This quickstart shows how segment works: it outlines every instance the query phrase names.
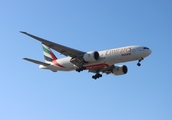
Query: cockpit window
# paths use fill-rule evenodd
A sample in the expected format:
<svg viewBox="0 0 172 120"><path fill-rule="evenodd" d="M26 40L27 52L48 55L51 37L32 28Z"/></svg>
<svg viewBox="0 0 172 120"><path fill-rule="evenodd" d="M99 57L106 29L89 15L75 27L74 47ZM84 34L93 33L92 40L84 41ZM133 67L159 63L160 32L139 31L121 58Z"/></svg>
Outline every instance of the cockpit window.
<svg viewBox="0 0 172 120"><path fill-rule="evenodd" d="M143 47L143 49L150 49L147 47Z"/></svg>

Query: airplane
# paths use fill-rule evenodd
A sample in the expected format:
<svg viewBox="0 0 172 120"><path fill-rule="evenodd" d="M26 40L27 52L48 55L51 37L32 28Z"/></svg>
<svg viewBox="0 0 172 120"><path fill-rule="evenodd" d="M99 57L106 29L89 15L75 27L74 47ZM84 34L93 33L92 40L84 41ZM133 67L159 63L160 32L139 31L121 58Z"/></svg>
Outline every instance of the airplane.
<svg viewBox="0 0 172 120"><path fill-rule="evenodd" d="M43 51L45 62L43 62L36 60L28 58L22 58L25 60L38 64L40 69L45 69L50 70L54 72L61 71L70 71L75 70L78 72L80 72L84 70L88 70L88 71L96 74L91 77L96 80L98 78L102 77L103 73L107 74L122 75L126 74L128 71L128 69L126 65L114 65L124 62L134 61L136 60L138 61L137 65L141 67L141 62L145 57L149 56L152 52L148 47L142 46L129 46L118 48L111 49L100 51L94 51L86 52L78 50L65 46L52 42L47 40L28 33L26 32L20 31L20 32L37 40L41 42L42 43ZM58 59L51 50L52 49L66 56L68 56L64 58Z"/></svg>

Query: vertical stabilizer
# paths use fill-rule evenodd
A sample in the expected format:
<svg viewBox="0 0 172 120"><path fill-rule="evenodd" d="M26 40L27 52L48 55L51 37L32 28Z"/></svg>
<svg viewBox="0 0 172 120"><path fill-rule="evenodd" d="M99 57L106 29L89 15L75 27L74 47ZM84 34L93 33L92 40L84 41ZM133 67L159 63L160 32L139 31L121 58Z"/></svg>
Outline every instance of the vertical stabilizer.
<svg viewBox="0 0 172 120"><path fill-rule="evenodd" d="M47 46L43 44L42 43L44 57L46 63L49 63L53 61L53 60L57 60L56 56L55 56L48 46Z"/></svg>

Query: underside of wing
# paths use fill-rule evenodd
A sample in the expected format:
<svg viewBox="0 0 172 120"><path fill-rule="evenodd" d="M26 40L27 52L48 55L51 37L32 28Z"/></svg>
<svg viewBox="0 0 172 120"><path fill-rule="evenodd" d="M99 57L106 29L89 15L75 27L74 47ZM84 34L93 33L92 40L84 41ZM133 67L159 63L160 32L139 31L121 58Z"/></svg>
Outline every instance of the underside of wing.
<svg viewBox="0 0 172 120"><path fill-rule="evenodd" d="M112 73L114 66L115 65L111 65L111 66L104 68L100 68L90 69L89 72L98 73L100 72L108 74Z"/></svg>
<svg viewBox="0 0 172 120"><path fill-rule="evenodd" d="M33 35L26 32L21 31L21 33L25 34L41 42L49 47L62 54L66 56L74 57L78 57L83 56L85 52L81 51L71 48L58 44L47 40Z"/></svg>

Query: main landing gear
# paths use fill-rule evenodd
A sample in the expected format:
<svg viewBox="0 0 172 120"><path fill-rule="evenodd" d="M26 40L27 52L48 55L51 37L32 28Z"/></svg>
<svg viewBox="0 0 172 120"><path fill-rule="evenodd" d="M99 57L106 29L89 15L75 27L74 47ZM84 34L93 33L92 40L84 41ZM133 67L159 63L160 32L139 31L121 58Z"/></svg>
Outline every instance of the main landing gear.
<svg viewBox="0 0 172 120"><path fill-rule="evenodd" d="M141 57L138 61L137 66L141 66L141 63L140 62L144 59L142 58Z"/></svg>
<svg viewBox="0 0 172 120"><path fill-rule="evenodd" d="M86 68L82 66L78 68L75 70L78 72L80 72L86 69Z"/></svg>
<svg viewBox="0 0 172 120"><path fill-rule="evenodd" d="M98 78L102 77L102 74L97 73L91 77L96 80Z"/></svg>

